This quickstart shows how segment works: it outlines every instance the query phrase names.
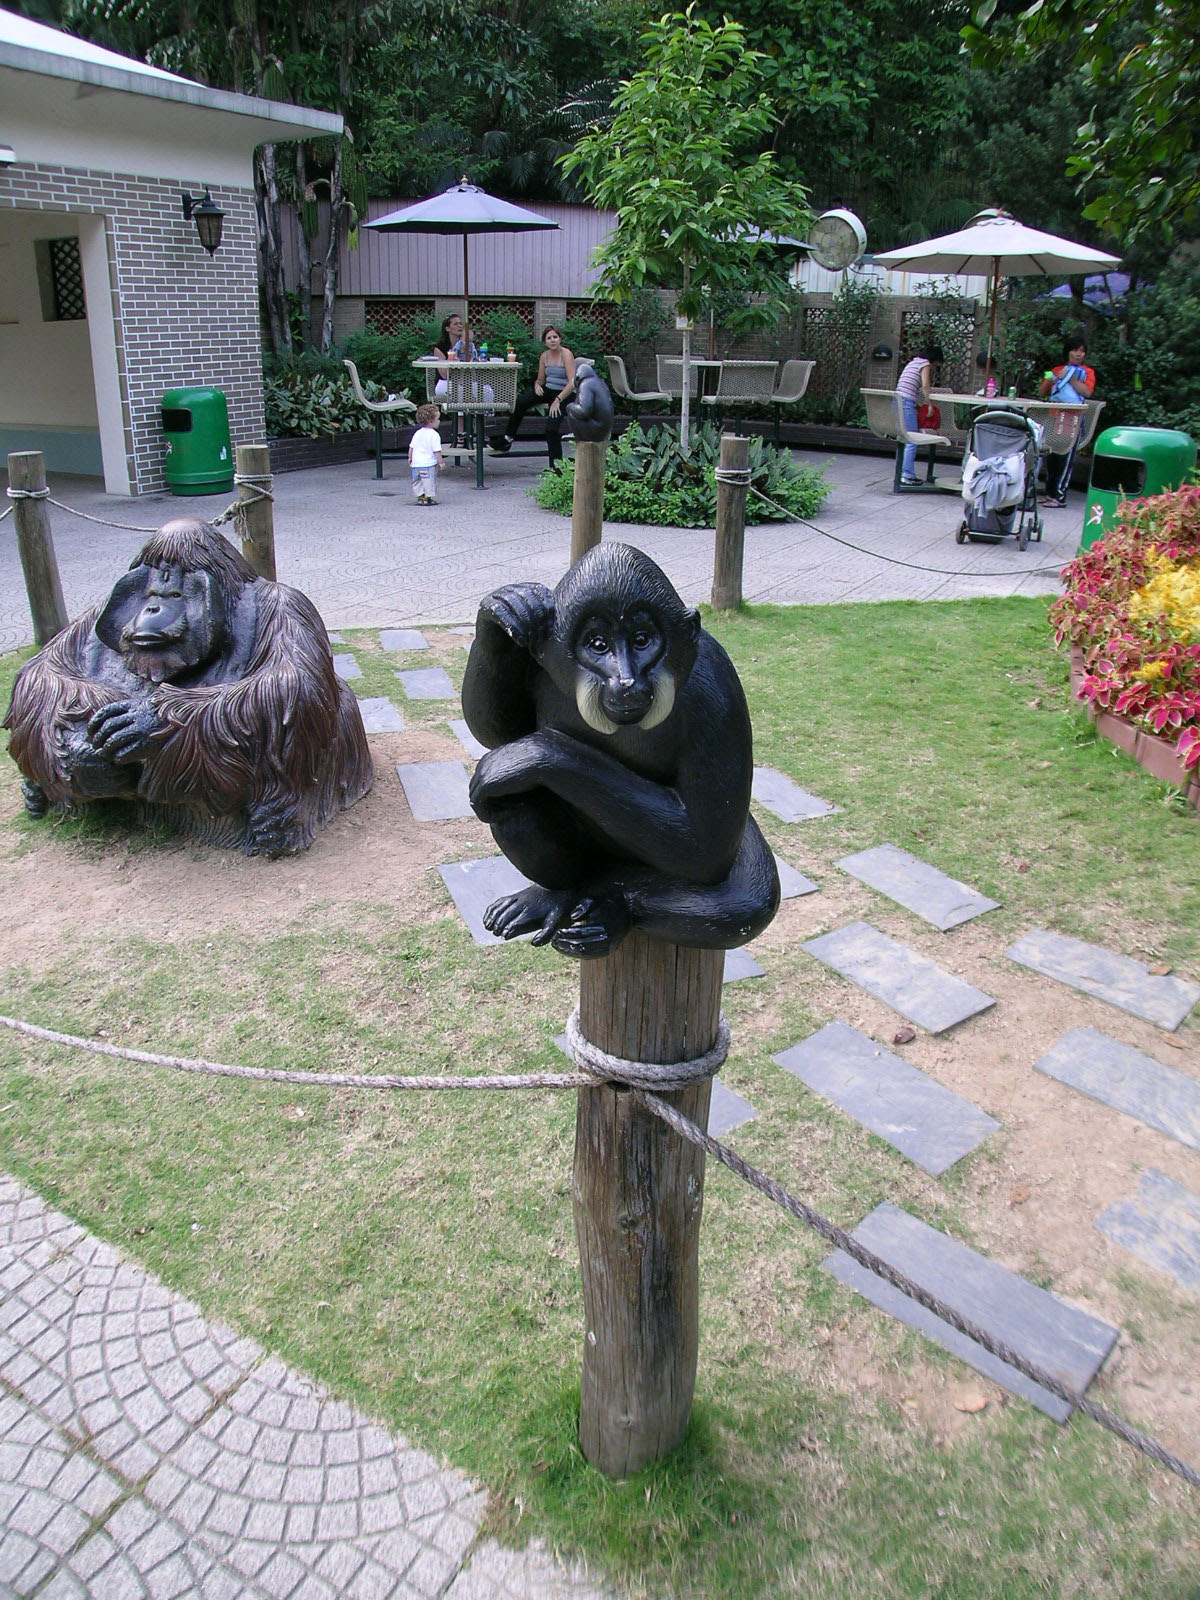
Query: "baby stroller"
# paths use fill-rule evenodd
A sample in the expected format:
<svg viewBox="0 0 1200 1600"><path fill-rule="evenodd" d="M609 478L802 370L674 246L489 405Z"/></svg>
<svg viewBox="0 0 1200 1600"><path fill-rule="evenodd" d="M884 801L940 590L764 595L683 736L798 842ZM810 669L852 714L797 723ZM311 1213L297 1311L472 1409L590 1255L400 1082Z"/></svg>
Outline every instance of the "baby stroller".
<svg viewBox="0 0 1200 1600"><path fill-rule="evenodd" d="M1037 497L1037 468L1042 429L1019 410L998 408L977 413L970 428L963 465L964 516L956 536L958 544L979 540L993 542L1015 536L1019 550L1025 550L1030 539L1041 541L1042 526Z"/></svg>

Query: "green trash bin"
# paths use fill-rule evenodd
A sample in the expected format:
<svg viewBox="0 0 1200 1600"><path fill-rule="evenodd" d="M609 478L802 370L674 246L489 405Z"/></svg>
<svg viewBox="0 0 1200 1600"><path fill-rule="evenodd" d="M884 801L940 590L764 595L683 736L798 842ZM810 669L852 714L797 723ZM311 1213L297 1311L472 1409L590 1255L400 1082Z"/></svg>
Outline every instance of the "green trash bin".
<svg viewBox="0 0 1200 1600"><path fill-rule="evenodd" d="M165 476L168 487L177 495L203 495L227 492L233 488L234 464L226 396L222 390L207 387L178 388L164 393L161 402L161 415L167 450Z"/></svg>
<svg viewBox="0 0 1200 1600"><path fill-rule="evenodd" d="M1098 437L1094 448L1080 549L1085 549L1100 539L1116 524L1119 501L1149 496L1181 486L1197 462L1197 445L1190 436L1180 431L1151 427L1118 426L1107 430Z"/></svg>

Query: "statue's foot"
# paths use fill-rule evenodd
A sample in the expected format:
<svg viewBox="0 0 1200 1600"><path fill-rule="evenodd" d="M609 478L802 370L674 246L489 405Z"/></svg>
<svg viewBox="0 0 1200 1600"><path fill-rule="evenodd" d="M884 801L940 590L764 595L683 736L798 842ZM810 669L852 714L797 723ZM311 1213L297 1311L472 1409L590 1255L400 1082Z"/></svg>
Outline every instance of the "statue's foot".
<svg viewBox="0 0 1200 1600"><path fill-rule="evenodd" d="M22 792L27 815L32 819L41 819L47 813L50 804L49 799L42 787L26 778L22 783Z"/></svg>
<svg viewBox="0 0 1200 1600"><path fill-rule="evenodd" d="M624 939L631 925L627 908L623 899L617 896L585 897L573 906L570 920L554 934L552 941L554 948L565 955L580 959L594 959L611 953Z"/></svg>
<svg viewBox="0 0 1200 1600"><path fill-rule="evenodd" d="M499 938L509 940L530 932L534 932L533 945L543 945L550 941L559 928L569 919L573 908L578 904L578 894L572 891L555 891L532 885L525 889L503 897L489 905L483 916L484 927Z"/></svg>

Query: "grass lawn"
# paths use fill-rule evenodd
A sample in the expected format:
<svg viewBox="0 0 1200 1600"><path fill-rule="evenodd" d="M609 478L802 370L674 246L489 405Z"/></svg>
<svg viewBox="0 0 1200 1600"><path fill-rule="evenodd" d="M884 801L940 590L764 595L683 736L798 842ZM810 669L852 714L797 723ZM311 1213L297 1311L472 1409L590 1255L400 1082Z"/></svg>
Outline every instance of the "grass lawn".
<svg viewBox="0 0 1200 1600"><path fill-rule="evenodd" d="M568 1094L385 1096L179 1077L0 1035L0 1164L203 1306L492 1489L490 1531L520 1544L535 1535L583 1556L638 1596L799 1596L815 1600L1025 1600L1040 1595L1197 1600L1200 1498L1084 1419L1062 1428L1000 1393L839 1286L820 1267L825 1247L710 1163L701 1246L701 1351L694 1422L684 1446L670 1461L613 1485L582 1461L575 1438L582 1314L571 1207L574 1097ZM1146 1427L1199 1414L1200 1306L1165 1277L1091 1239L1098 1206L1075 1202L1083 1260L1078 1272L1041 1216L1068 1214L1088 1161L1046 1151L1046 1186L1063 1213L1012 1199L1029 1135L1023 1098L1049 1017L1008 1025L1003 985L1023 982L1002 952L1023 930L1044 925L1200 976L1200 818L1118 753L1099 743L1067 701L1065 661L1049 645L1044 600L758 609L706 620L734 658L750 698L757 756L842 808L836 815L789 827L760 813L771 843L823 889L795 903L756 947L767 977L726 990L735 1040L723 1078L761 1114L730 1143L848 1228L885 1198L1124 1328L1118 1371L1094 1391ZM103 1033L115 1043L269 1066L381 1072L563 1069L552 1039L574 1004L575 968L549 951L477 948L449 907L428 857L415 909L398 912L408 889L381 876L377 893L324 893L314 904L298 885L295 912L258 917L246 889L251 864L230 858L227 905L218 920L183 913L158 935L83 904L75 927L36 939L39 907L34 895L4 948L0 1011L74 1033ZM771 1055L840 1015L850 994L799 947L812 934L862 915L1003 997L993 1013L933 1042L923 1037L908 1058L938 1075L980 1039L1010 1079L985 1107L1006 1124L941 1179L932 1179L775 1067ZM157 860L187 866L212 852L135 837L111 821L30 824L19 811L19 777L10 761L0 767L0 864L112 869L114 896L149 886ZM1001 900L1002 909L951 935L938 934L851 882L833 863L886 840ZM347 633L362 666L361 695L392 693L395 667L430 659L381 657L371 635ZM1049 1105L1097 1130L1121 1121L1055 1085ZM1200 1022L1158 1053L1200 1077ZM438 711L405 704L410 729L432 738ZM991 1402L967 1415L953 1403L965 1381ZM1195 1463L1200 1430L1167 1441ZM0 696L5 704L19 657L0 660ZM460 680L465 655L448 647L438 659ZM1159 1136L1143 1136L1147 1165L1163 1165ZM873 1001L862 1024L888 1042ZM1200 1190L1200 1157L1179 1169Z"/></svg>

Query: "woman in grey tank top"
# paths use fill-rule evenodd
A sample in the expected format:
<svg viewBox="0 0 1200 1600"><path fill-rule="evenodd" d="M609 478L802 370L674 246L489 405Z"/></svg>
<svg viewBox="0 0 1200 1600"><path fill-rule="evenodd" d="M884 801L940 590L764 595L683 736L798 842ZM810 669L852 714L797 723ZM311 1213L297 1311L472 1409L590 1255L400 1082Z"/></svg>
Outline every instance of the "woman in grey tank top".
<svg viewBox="0 0 1200 1600"><path fill-rule="evenodd" d="M547 442L550 465L554 465L562 459L561 432L562 410L575 392L575 359L571 351L563 344L560 329L550 324L542 333L545 348L540 357L537 375L533 387L518 396L505 433L491 437L491 448L502 451L508 450L526 413L537 406L547 405Z"/></svg>

